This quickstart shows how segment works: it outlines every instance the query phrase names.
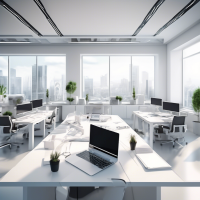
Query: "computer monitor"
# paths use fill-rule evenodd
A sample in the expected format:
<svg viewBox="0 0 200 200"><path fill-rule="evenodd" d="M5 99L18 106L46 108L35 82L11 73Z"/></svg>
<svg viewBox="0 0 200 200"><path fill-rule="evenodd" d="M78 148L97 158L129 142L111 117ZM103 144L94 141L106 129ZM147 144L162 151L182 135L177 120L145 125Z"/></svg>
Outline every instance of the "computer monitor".
<svg viewBox="0 0 200 200"><path fill-rule="evenodd" d="M158 106L162 106L162 99L156 98L151 98L151 104L154 105Z"/></svg>
<svg viewBox="0 0 200 200"><path fill-rule="evenodd" d="M180 111L179 104L179 103L165 102L163 102L163 110L167 110L173 112L179 112Z"/></svg>
<svg viewBox="0 0 200 200"><path fill-rule="evenodd" d="M16 114L22 114L23 113L32 111L32 103L28 103L24 104L20 104L16 106Z"/></svg>
<svg viewBox="0 0 200 200"><path fill-rule="evenodd" d="M105 129L92 125L90 125L90 140L89 144L90 148L93 148L103 152L109 155L113 156L117 158L118 156L119 137L119 134L115 132Z"/></svg>
<svg viewBox="0 0 200 200"><path fill-rule="evenodd" d="M44 106L43 105L43 99L40 99L36 100L29 101L33 103L32 104L33 108L36 108Z"/></svg>

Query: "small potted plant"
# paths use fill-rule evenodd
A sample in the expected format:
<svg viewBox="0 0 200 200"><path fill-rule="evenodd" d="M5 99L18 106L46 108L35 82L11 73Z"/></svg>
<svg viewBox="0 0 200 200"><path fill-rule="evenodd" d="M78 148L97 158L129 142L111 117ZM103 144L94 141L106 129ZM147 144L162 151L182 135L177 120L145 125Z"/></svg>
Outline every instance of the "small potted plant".
<svg viewBox="0 0 200 200"><path fill-rule="evenodd" d="M136 103L136 96L135 87L133 87L133 93L132 94L133 100L130 101L130 105L131 104L135 105Z"/></svg>
<svg viewBox="0 0 200 200"><path fill-rule="evenodd" d="M118 100L118 104L121 104L121 101L124 99L120 96L116 96L116 100Z"/></svg>
<svg viewBox="0 0 200 200"><path fill-rule="evenodd" d="M46 93L46 104L50 103L49 102L49 90L47 88Z"/></svg>
<svg viewBox="0 0 200 200"><path fill-rule="evenodd" d="M59 170L59 166L60 160L59 159L60 153L56 152L54 153L52 152L50 156L50 163L51 171L53 172L57 172Z"/></svg>
<svg viewBox="0 0 200 200"><path fill-rule="evenodd" d="M137 141L135 135L130 135L130 146L131 150L135 150L136 145Z"/></svg>
<svg viewBox="0 0 200 200"><path fill-rule="evenodd" d="M86 103L87 105L89 101L89 94L86 94L86 99L85 97Z"/></svg>
<svg viewBox="0 0 200 200"><path fill-rule="evenodd" d="M5 85L0 85L0 101L3 101L3 98L6 98L6 94L5 96L6 92L6 87L3 86Z"/></svg>
<svg viewBox="0 0 200 200"><path fill-rule="evenodd" d="M8 115L6 116L12 116L12 112L8 111L7 111L3 113L4 116Z"/></svg>
<svg viewBox="0 0 200 200"><path fill-rule="evenodd" d="M197 114L198 119L197 121L193 121L193 133L199 135L200 135L200 88L199 88L195 90L192 97L192 105L194 110Z"/></svg>
<svg viewBox="0 0 200 200"><path fill-rule="evenodd" d="M70 105L72 101L73 103L74 98L71 98L71 95L72 94L76 91L77 87L75 82L70 81L67 85L66 88L67 93L69 93L70 94L70 98L69 96L67 99L70 103Z"/></svg>

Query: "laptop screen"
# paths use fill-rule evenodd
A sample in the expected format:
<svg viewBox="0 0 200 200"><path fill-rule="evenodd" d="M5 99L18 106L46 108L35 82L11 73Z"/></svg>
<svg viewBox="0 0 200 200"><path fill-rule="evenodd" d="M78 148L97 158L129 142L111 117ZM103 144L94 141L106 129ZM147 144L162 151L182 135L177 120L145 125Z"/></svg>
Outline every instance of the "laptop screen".
<svg viewBox="0 0 200 200"><path fill-rule="evenodd" d="M119 134L115 132L113 132L109 130L104 129L93 125L91 125L90 128L90 142L89 146L92 148L96 149L105 153L109 155L113 156L117 158L118 156L119 137Z"/></svg>

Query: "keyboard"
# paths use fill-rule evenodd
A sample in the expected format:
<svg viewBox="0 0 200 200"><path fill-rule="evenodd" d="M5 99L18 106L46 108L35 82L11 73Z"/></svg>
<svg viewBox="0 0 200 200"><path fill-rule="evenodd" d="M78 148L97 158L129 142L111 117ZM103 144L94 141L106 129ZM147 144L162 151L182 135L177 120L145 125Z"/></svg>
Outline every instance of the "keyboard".
<svg viewBox="0 0 200 200"><path fill-rule="evenodd" d="M113 163L106 160L88 151L84 151L76 155L79 157L89 162L102 169L106 168L111 165L113 164Z"/></svg>

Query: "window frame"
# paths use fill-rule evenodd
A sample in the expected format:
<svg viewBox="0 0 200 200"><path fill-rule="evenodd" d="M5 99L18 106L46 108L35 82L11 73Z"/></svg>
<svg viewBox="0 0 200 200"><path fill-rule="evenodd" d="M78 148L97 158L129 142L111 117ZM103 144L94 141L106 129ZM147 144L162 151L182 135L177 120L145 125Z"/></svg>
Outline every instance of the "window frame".
<svg viewBox="0 0 200 200"><path fill-rule="evenodd" d="M81 54L80 57L80 85L81 83L80 88L81 88L80 95L81 98L86 98L84 97L83 96L83 84L84 86L83 81L84 81L83 78L83 57L86 56L108 56L109 58L109 99L110 97L110 63L111 65L110 61L110 57L113 56L130 56L131 58L130 57L131 63L131 75L130 77L131 87L133 87L132 82L132 57L135 56L153 56L154 58L154 81L153 79L154 85L154 93L153 97L155 94L155 76L156 60L156 56L158 55L154 54ZM126 103L128 102L123 102Z"/></svg>
<svg viewBox="0 0 200 200"><path fill-rule="evenodd" d="M7 95L10 95L10 58L9 60L10 56L35 56L36 62L35 62L37 69L37 98L38 96L38 57L41 56L64 56L65 58L65 80L67 77L67 75L66 56L67 58L66 54L0 54L0 56L7 56L8 58L8 82ZM32 93L31 96L32 98ZM64 100L63 102L65 102Z"/></svg>

